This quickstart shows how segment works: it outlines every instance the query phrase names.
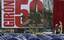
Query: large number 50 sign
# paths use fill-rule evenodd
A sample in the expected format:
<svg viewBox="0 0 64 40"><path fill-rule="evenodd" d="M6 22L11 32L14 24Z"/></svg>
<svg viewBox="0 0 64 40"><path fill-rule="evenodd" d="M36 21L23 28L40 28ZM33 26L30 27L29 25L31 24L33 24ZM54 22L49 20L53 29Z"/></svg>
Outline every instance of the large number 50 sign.
<svg viewBox="0 0 64 40"><path fill-rule="evenodd" d="M42 1L44 0L2 0L2 10L3 8L2 13L2 27L5 28L17 28L22 27L23 23L22 19L24 19L20 16L28 17L30 13L31 10L32 12L35 11L36 7L38 9L36 10L40 13L42 13L43 7L43 2ZM22 14L23 14L23 15L22 16ZM3 18L3 16L4 16L4 17Z"/></svg>

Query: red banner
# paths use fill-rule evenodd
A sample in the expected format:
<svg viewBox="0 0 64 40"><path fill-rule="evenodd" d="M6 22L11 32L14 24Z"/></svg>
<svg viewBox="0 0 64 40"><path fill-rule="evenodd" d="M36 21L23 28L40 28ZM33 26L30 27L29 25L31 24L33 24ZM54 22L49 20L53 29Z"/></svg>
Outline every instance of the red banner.
<svg viewBox="0 0 64 40"><path fill-rule="evenodd" d="M61 25L62 25L63 28L62 30L64 29L63 25L64 26L64 1L63 0L54 0L54 13L53 13L53 30L54 30ZM61 24L62 23L62 24Z"/></svg>

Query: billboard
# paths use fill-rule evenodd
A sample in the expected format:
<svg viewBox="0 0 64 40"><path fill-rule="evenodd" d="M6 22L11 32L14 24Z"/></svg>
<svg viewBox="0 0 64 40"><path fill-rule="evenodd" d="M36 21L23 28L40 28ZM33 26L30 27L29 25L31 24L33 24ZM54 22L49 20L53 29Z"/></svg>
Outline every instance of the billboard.
<svg viewBox="0 0 64 40"><path fill-rule="evenodd" d="M44 0L1 0L1 5L2 11L1 9L2 21L2 26L0 27L5 28L42 28L43 30L47 28L51 29L51 25L52 13L53 12L52 9L53 11L52 6L52 1L48 0L50 1Z"/></svg>

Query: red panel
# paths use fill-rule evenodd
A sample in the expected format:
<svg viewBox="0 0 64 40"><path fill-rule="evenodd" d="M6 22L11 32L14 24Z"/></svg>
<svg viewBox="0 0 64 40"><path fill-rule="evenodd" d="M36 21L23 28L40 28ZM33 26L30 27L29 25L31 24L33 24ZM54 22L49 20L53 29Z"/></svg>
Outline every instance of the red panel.
<svg viewBox="0 0 64 40"><path fill-rule="evenodd" d="M64 1L60 0L54 0L54 8L53 12L54 10L53 17L53 29L56 29L55 25L60 23L58 22L61 21L64 27Z"/></svg>

